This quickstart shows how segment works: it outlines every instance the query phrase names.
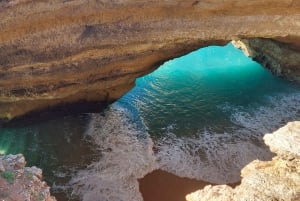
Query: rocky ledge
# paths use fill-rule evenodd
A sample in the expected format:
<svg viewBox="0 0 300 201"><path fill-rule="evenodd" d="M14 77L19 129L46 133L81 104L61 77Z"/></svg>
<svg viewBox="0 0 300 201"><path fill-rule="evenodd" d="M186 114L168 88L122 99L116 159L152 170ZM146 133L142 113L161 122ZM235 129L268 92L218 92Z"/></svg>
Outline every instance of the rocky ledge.
<svg viewBox="0 0 300 201"><path fill-rule="evenodd" d="M300 52L300 1L290 0L228 0L224 1L214 0L88 0L1 0L0 6L0 118L11 119L34 111L61 106L58 110L65 110L66 106L74 104L70 110L83 108L91 103L100 103L96 107L109 103L117 99L134 86L135 78L148 73L160 66L165 61L183 55L196 49L210 45L223 45L232 40L255 38L275 41L275 45L280 44L284 56ZM292 75L299 75L299 56L280 63L280 68ZM270 64L270 58L278 57L282 54L270 54L275 48L256 49L254 43L251 47L255 48L257 60Z"/></svg>
<svg viewBox="0 0 300 201"><path fill-rule="evenodd" d="M45 182L42 181L42 170L36 167L25 167L26 162L24 156L20 154L16 155L0 155L0 200L9 201L56 201L56 199L50 195L50 189Z"/></svg>
<svg viewBox="0 0 300 201"><path fill-rule="evenodd" d="M300 49L284 43L271 39L265 39L257 38L255 39L246 39L235 41L233 41L233 44L244 52L246 56L249 56L262 65L266 68L272 71L275 75L282 76L288 79L293 80L300 82L300 69L299 71L300 63Z"/></svg>
<svg viewBox="0 0 300 201"><path fill-rule="evenodd" d="M264 139L265 143L269 146L271 151L277 154L271 161L261 161L255 160L242 169L241 176L242 174L242 180L240 185L234 188L224 185L213 186L209 185L203 189L190 194L186 196L187 201L238 201L242 200L255 201L273 201L277 200L292 201L296 201L300 200L300 121L290 123L271 134L265 134Z"/></svg>

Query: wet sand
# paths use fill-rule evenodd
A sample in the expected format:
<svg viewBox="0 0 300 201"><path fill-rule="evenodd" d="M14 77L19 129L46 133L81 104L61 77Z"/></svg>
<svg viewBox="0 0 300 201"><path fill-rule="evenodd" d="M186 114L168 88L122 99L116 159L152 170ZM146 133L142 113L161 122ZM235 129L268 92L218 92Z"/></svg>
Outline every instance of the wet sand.
<svg viewBox="0 0 300 201"><path fill-rule="evenodd" d="M190 193L203 188L207 185L214 184L207 182L193 179L183 178L179 177L173 174L160 170L156 170L146 175L144 178L139 180L139 187L145 201L185 201L185 196ZM229 186L235 186L240 183L236 183Z"/></svg>

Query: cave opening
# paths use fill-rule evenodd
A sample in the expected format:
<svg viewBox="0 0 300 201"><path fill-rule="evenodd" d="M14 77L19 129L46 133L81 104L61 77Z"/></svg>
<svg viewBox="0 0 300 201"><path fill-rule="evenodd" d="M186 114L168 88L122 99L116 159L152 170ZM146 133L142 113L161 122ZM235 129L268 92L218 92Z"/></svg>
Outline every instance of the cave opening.
<svg viewBox="0 0 300 201"><path fill-rule="evenodd" d="M300 89L299 85L277 77L245 55L230 43L223 47L213 46L199 49L184 56L166 62L155 71L136 80L136 87L100 113L92 113L59 117L46 121L6 128L0 128L0 151L4 153L24 153L30 165L36 165L43 168L45 179L52 187L53 194L60 200L134 200L157 201L172 197L181 201L185 193L193 188L210 183L219 184L240 182L240 169L254 159L267 160L273 156L262 141L263 134L274 131L286 122L300 117Z"/></svg>
<svg viewBox="0 0 300 201"><path fill-rule="evenodd" d="M267 69L251 59L245 56L241 50L237 49L230 43L223 47L215 46L200 49L181 57L167 62L154 72L137 80L135 88L116 103L116 107L125 108L135 122L139 122L149 134L154 143L154 149L159 165L159 170L146 175L140 182L140 188L145 200L165 200L170 197L174 200L184 200L184 190L188 185L193 190L193 180L181 181L187 185L176 186L178 182L170 173L184 178L197 179L198 181L222 184L239 182L240 176L240 170L247 164L255 159L264 160L269 160L273 155L264 144L262 138L265 133L272 132L289 121L299 118L299 85L275 76ZM166 179L159 180L159 176ZM182 193L181 198L177 193Z"/></svg>
<svg viewBox="0 0 300 201"><path fill-rule="evenodd" d="M300 100L299 85L275 76L229 43L225 47L215 46L202 48L184 56L166 62L155 71L136 80L136 87L108 108L101 116L95 114L90 122L88 134L100 148L104 158L93 164L94 170L92 176L106 174L119 176L112 178L108 184L103 181L95 181L93 176L81 180L78 185L95 187L88 190L84 188L78 188L75 193L79 195L85 194L92 196L95 191L101 192L110 186L111 182L125 193L121 195L123 200L143 200L147 201L184 200L185 192L198 186L200 187L208 183L219 184L229 183L235 186L240 180L240 170L253 159L269 160L273 155L264 144L262 138L264 134L275 130L287 122L300 117L299 104ZM105 199L112 196L120 196L119 190L109 189L108 193L100 195ZM79 174L87 176L91 174L91 170L83 171ZM107 160L114 169L109 169L106 165ZM118 180L123 177L126 186ZM139 189L137 182L139 178Z"/></svg>

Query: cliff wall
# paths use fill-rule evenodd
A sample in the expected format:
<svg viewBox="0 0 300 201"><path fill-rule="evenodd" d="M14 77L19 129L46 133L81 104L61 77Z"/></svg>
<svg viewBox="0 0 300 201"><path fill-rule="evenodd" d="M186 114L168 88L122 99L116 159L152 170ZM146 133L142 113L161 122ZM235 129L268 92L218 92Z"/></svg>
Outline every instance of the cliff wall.
<svg viewBox="0 0 300 201"><path fill-rule="evenodd" d="M232 40L253 38L270 39L285 46L284 51L299 53L300 47L300 2L292 0L254 0L250 1L234 0L184 0L69 0L5 0L0 3L0 118L9 119L35 111L53 107L81 103L85 106L92 102L96 102L106 104L117 99L134 86L134 82L136 78L152 71L165 61L185 54L193 50L210 45L222 45ZM299 59L289 69L290 74L299 75ZM265 51L273 51L269 49L256 48L256 52ZM285 65L280 67L285 70Z"/></svg>

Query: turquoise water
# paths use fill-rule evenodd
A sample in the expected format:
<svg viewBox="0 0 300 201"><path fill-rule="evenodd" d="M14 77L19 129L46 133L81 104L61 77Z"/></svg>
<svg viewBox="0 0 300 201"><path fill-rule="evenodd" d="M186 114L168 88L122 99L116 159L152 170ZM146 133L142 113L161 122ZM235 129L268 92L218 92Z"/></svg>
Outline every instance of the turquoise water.
<svg viewBox="0 0 300 201"><path fill-rule="evenodd" d="M254 110L261 105L268 105L268 96L275 96L284 93L291 93L299 91L299 86L276 77L257 63L244 56L240 50L234 48L231 43L224 47L211 46L191 53L183 57L172 60L167 62L157 70L151 74L140 78L136 81L136 87L132 90L116 103L121 107L129 109L133 116L137 116L142 119L144 123L151 135L160 135L168 126L173 125L175 133L179 135L192 135L200 129L211 127L218 127L222 130L227 126L231 126L231 115L221 107L227 104L238 107L250 107Z"/></svg>
<svg viewBox="0 0 300 201"><path fill-rule="evenodd" d="M127 200L142 200L138 187L137 179L156 169L162 169L180 176L220 183L233 182L238 181L241 168L254 159L268 160L273 156L263 144L262 137L264 133L272 132L289 121L300 119L300 86L296 84L274 76L268 71L249 58L245 57L241 51L229 44L223 47L212 46L198 50L187 55L167 62L154 72L136 80L136 87L100 114L85 114L77 116L60 117L56 119L31 124L0 128L0 153L24 153L30 165L36 165L43 168L45 173L45 178L54 188L56 195L66 194L79 195L81 200Z"/></svg>
<svg viewBox="0 0 300 201"><path fill-rule="evenodd" d="M156 169L162 169L179 176L219 183L235 182L240 180L240 169L254 159L270 160L273 155L263 143L262 138L265 133L274 131L289 121L300 119L300 87L296 84L276 77L249 58L245 57L241 51L229 44L224 47L212 47L200 49L185 56L167 62L154 72L136 80L136 87L111 106L100 115L92 115L86 134L91 137L101 156L99 160L91 164L88 169L80 171L72 178L75 189L74 193L82 196L82 200L92 200L97 198L101 200L142 200L138 187L137 179Z"/></svg>

